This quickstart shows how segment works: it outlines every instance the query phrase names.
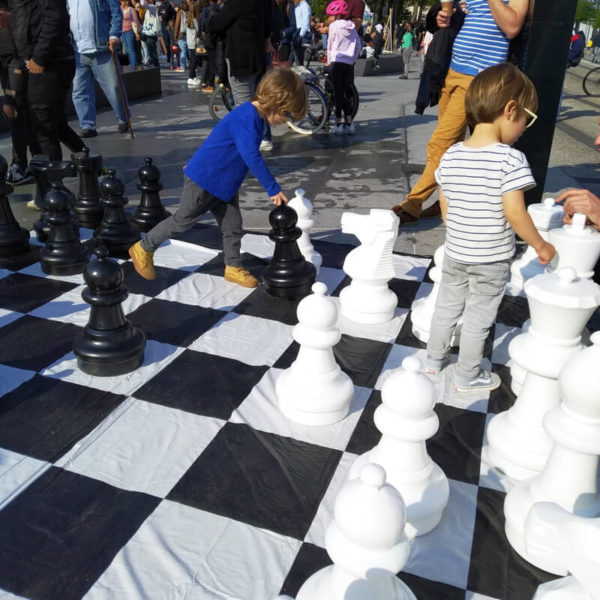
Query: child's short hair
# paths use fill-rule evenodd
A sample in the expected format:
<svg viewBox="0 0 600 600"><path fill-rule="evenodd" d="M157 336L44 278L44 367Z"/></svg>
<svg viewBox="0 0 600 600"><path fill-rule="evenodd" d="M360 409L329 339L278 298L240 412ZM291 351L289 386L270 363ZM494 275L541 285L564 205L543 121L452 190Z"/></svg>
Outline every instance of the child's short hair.
<svg viewBox="0 0 600 600"><path fill-rule="evenodd" d="M470 126L474 127L480 123L491 123L502 114L507 103L512 100L516 102L519 115L525 114L525 108L535 113L538 107L538 97L534 86L530 79L512 63L502 63L488 68L479 73L471 83L465 98L465 107L467 120Z"/></svg>
<svg viewBox="0 0 600 600"><path fill-rule="evenodd" d="M290 115L295 120L299 120L306 114L308 99L302 79L292 69L280 68L269 71L261 80L255 93L254 100L258 102L265 113L278 113L284 116Z"/></svg>

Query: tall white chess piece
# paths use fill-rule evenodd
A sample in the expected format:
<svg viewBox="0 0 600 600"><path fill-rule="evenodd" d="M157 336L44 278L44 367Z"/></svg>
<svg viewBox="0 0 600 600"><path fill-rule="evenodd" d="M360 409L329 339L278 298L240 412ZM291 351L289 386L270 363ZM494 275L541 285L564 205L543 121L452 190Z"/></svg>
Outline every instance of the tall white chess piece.
<svg viewBox="0 0 600 600"><path fill-rule="evenodd" d="M388 281L395 276L392 257L394 244L398 234L398 218L391 210L371 209L367 216L348 212L343 214L341 220L342 232L354 234L362 244L348 253L344 262L343 269L352 279L351 284L342 290L340 295L341 313L344 317L359 323L372 324L384 323L392 319L397 305L397 296L388 288Z"/></svg>
<svg viewBox="0 0 600 600"><path fill-rule="evenodd" d="M312 287L313 294L306 297L298 304L297 313L299 323L293 328L293 337L301 345L295 362L279 376L276 382L276 391L282 413L291 420L308 425L326 425L340 421L348 414L354 391L354 386L349 376L342 372L335 360L333 348L341 338L340 330L336 326L338 315L337 306L334 300L326 296L327 287L324 283L316 282Z"/></svg>
<svg viewBox="0 0 600 600"><path fill-rule="evenodd" d="M484 448L484 455L487 460L514 479L523 480L538 474L544 466L552 448L552 442L544 430L543 422L545 415L560 403L558 379L561 369L570 358L582 349L581 336L585 325L600 302L600 287L589 280L577 278L574 269L567 267L554 273L548 272L526 281L525 288L531 315L531 325L527 332L515 337L509 345L509 356L527 370L522 388L513 406L508 410L495 415L489 422L487 430L487 444Z"/></svg>
<svg viewBox="0 0 600 600"><path fill-rule="evenodd" d="M426 448L426 441L436 433L439 427L439 420L433 409L435 405L435 389L431 381L422 373L420 360L412 356L404 359L401 369L396 370L385 381L382 388L382 403L376 410L374 416L375 425L382 434L381 440L373 449L360 456L351 467L349 478L357 477L366 463L372 462L380 465L386 470L388 482L401 494L407 509L407 521L406 532L409 538L427 533L438 525L449 497L449 485L446 476L438 465L431 460Z"/></svg>
<svg viewBox="0 0 600 600"><path fill-rule="evenodd" d="M314 248L310 239L310 231L314 224L312 217L313 207L310 201L306 198L304 189L300 188L295 191L295 196L288 202L288 206L294 209L298 216L297 226L302 230L302 235L297 241L300 251L306 260L312 263L315 267L318 275L322 262L322 257Z"/></svg>
<svg viewBox="0 0 600 600"><path fill-rule="evenodd" d="M526 544L525 524L528 513L536 502L554 502L570 513L583 517L592 518L600 516L600 495L598 491L598 469L600 449L600 331L591 336L592 345L576 354L569 360L561 371L559 381L562 403L547 414L544 420L545 429L553 443L550 455L540 475L515 485L507 494L504 506L506 535L512 547L528 561L544 570L564 576L568 569L567 565L556 560L556 554L548 551L542 542L550 530L544 528L544 522L537 522L534 532L535 536L530 544ZM551 523L547 527L554 528L557 524Z"/></svg>

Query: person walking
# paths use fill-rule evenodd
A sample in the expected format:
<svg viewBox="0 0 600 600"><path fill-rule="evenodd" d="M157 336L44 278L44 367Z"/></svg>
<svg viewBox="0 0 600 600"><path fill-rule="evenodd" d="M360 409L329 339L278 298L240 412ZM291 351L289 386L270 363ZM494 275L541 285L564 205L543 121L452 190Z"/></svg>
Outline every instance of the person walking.
<svg viewBox="0 0 600 600"><path fill-rule="evenodd" d="M140 42L140 33L141 27L137 12L131 5L131 0L121 0L120 4L122 13L122 34L121 39L129 59L129 64L134 69L137 65L136 41Z"/></svg>
<svg viewBox="0 0 600 600"><path fill-rule="evenodd" d="M153 0L146 0L144 19L142 27L142 43L146 50L148 65L155 67L159 67L158 51L157 46L162 30L160 19L158 15L158 10Z"/></svg>
<svg viewBox="0 0 600 600"><path fill-rule="evenodd" d="M411 24L407 24L405 31L403 35L401 45L401 49L404 67L404 73L398 78L403 79L407 79L408 77L410 62L413 52L413 29Z"/></svg>

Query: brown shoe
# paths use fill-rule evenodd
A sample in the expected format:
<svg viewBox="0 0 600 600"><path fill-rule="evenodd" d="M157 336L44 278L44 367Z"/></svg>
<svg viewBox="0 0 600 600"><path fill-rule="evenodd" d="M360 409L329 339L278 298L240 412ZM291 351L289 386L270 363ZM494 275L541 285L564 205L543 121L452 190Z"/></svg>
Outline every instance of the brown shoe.
<svg viewBox="0 0 600 600"><path fill-rule="evenodd" d="M437 201L426 209L422 211L421 216L423 218L441 218L441 209L439 201Z"/></svg>
<svg viewBox="0 0 600 600"><path fill-rule="evenodd" d="M418 222L419 218L412 215L404 210L400 205L395 205L391 210L399 217L400 221L400 225L404 225Z"/></svg>
<svg viewBox="0 0 600 600"><path fill-rule="evenodd" d="M148 252L142 247L140 242L138 242L130 247L128 253L132 260L134 268L139 275L148 280L154 280L156 277L153 261L153 252Z"/></svg>
<svg viewBox="0 0 600 600"><path fill-rule="evenodd" d="M214 92L215 89L214 86L207 86L209 85L202 87L201 91L205 93L210 93Z"/></svg>
<svg viewBox="0 0 600 600"><path fill-rule="evenodd" d="M245 269L243 267L227 266L225 268L224 279L228 281L247 288L254 288L258 286L258 280Z"/></svg>

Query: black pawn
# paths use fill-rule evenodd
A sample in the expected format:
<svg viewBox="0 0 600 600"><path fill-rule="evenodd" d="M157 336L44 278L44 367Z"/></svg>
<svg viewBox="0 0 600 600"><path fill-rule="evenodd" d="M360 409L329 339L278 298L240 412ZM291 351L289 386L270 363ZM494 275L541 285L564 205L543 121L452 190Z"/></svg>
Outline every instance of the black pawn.
<svg viewBox="0 0 600 600"><path fill-rule="evenodd" d="M100 377L121 375L135 370L143 361L146 338L144 333L125 318L121 303L128 297L128 290L122 285L124 277L122 270L117 262L108 258L108 250L101 246L95 250L97 260L90 260L84 270L84 278L87 286L82 293L82 298L91 305L90 317L83 333L75 337L73 349L80 369L87 374Z"/></svg>
<svg viewBox="0 0 600 600"><path fill-rule="evenodd" d="M89 249L80 243L78 230L74 225L69 194L60 182L55 181L51 183L51 188L44 198L44 203L47 209L46 217L49 225L46 245L40 252L40 259L42 270L46 273L59 276L71 275L81 273L89 258Z"/></svg>
<svg viewBox="0 0 600 600"><path fill-rule="evenodd" d="M71 157L79 176L79 188L75 204L73 209L78 219L80 226L91 229L96 229L101 222L104 212L104 207L100 201L100 189L98 180L102 167L102 155L95 153L90 153L90 149L85 146L81 152L73 154Z"/></svg>
<svg viewBox="0 0 600 600"><path fill-rule="evenodd" d="M12 186L6 183L6 176L8 168L6 160L0 155L0 257L10 257L20 255L28 252L30 248L29 243L29 234L27 230L21 227L14 217L9 201L8 196L13 190Z"/></svg>
<svg viewBox="0 0 600 600"><path fill-rule="evenodd" d="M139 229L144 232L148 232L157 224L171 215L162 205L159 193L163 186L160 182L160 172L158 168L152 164L152 158L147 157L144 159L145 163L138 171L138 175L140 182L136 188L142 192L139 204L135 212L130 218L132 222L136 224Z"/></svg>
<svg viewBox="0 0 600 600"><path fill-rule="evenodd" d="M316 267L311 263L306 261L298 248L297 239L301 236L302 232L300 228L296 227L297 215L295 211L286 205L281 205L271 211L269 218L272 229L269 234L270 239L275 242L274 254L270 264L265 267L262 272L262 280L268 292L274 296L292 299L302 297L309 294L316 277Z"/></svg>
<svg viewBox="0 0 600 600"><path fill-rule="evenodd" d="M122 182L115 176L115 169L109 169L109 174L100 180L100 187L102 195L102 201L105 207L103 219L93 234L98 243L106 246L111 256L119 258L128 258L128 249L140 239L140 233L137 227L128 221L124 207L128 200L124 195L124 187Z"/></svg>

